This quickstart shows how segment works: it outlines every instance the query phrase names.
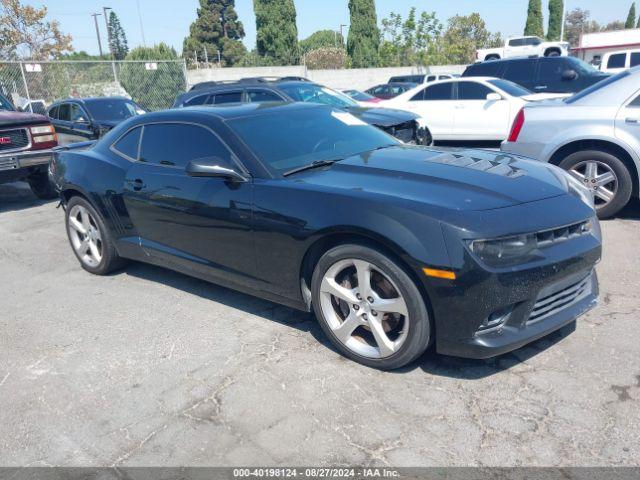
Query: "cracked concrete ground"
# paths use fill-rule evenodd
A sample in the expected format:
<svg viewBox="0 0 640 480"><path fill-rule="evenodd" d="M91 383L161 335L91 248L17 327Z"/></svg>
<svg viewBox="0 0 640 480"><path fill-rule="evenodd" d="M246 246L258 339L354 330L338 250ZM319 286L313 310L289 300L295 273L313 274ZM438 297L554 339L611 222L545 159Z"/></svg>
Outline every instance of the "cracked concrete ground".
<svg viewBox="0 0 640 480"><path fill-rule="evenodd" d="M344 359L328 347L311 316L149 265L132 264L122 272L106 277L90 276L79 267L65 236L62 211L34 199L22 183L0 186L0 465L7 466L148 466L323 465L462 466L577 466L638 465L640 457L640 335L638 278L640 259L635 250L640 231L640 206L632 206L619 219L603 222L606 252L598 268L601 284L601 305L579 321L575 332L565 330L491 362L463 360L428 353L410 368L392 374L373 370Z"/></svg>

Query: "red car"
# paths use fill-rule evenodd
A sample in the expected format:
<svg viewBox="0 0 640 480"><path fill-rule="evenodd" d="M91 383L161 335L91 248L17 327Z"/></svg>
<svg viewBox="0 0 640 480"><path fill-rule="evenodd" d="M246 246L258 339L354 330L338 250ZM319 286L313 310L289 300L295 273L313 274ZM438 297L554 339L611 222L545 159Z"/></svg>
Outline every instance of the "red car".
<svg viewBox="0 0 640 480"><path fill-rule="evenodd" d="M58 145L58 139L53 126L47 117L37 114L22 112L18 112L8 99L0 94L0 184L21 180L26 180L29 184L32 191L38 198L47 199L57 197L56 192L48 177L48 163L52 156L52 149Z"/></svg>

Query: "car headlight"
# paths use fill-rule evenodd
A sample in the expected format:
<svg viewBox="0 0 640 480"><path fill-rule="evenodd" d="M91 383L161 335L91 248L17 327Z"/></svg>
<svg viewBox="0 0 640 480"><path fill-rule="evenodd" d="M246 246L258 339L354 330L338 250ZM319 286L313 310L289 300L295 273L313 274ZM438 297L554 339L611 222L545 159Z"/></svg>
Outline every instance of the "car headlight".
<svg viewBox="0 0 640 480"><path fill-rule="evenodd" d="M524 234L487 240L474 240L469 243L470 250L482 261L488 265L499 267L511 265L519 263L523 263L533 258L538 248L536 234Z"/></svg>
<svg viewBox="0 0 640 480"><path fill-rule="evenodd" d="M576 196L582 200L586 204L592 208L595 208L594 196L592 191L584 186L581 182L568 172L564 171L565 176L567 181L567 185L570 193Z"/></svg>

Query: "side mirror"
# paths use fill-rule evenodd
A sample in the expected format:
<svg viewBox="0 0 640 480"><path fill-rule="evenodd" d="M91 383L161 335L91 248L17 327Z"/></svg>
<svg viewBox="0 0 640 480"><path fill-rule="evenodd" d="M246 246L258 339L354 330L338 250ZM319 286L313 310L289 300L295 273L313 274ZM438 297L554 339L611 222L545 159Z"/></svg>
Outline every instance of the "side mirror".
<svg viewBox="0 0 640 480"><path fill-rule="evenodd" d="M228 181L235 182L246 182L247 180L244 176L232 169L217 165L223 161L217 157L209 157L211 158L199 159L190 162L186 167L186 172L189 176L198 177L223 178Z"/></svg>
<svg viewBox="0 0 640 480"><path fill-rule="evenodd" d="M498 101L502 100L503 97L498 93L494 92L487 94L486 99L489 101Z"/></svg>
<svg viewBox="0 0 640 480"><path fill-rule="evenodd" d="M578 73L574 70L572 69L568 69L562 72L562 77L561 77L563 81L569 81L574 80L578 77Z"/></svg>

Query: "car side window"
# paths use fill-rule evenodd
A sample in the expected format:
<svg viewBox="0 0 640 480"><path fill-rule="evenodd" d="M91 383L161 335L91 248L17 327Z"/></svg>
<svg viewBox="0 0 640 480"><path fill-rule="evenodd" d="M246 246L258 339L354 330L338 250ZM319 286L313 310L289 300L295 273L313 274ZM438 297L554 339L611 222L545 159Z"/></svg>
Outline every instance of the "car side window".
<svg viewBox="0 0 640 480"><path fill-rule="evenodd" d="M458 100L486 100L488 94L495 92L488 87L482 84L475 82L458 82Z"/></svg>
<svg viewBox="0 0 640 480"><path fill-rule="evenodd" d="M142 139L140 149L140 161L157 165L184 168L191 160L218 157L217 164L224 167L230 168L234 167L231 153L218 137L206 128L198 125L177 123L146 124L142 133Z"/></svg>
<svg viewBox="0 0 640 480"><path fill-rule="evenodd" d="M543 83L558 81L561 79L563 70L573 68L559 56L555 58L551 57L540 62L538 77L539 82L545 84Z"/></svg>
<svg viewBox="0 0 640 480"><path fill-rule="evenodd" d="M140 137L142 131L142 127L136 127L128 132L112 145L113 149L132 160L137 160L139 151Z"/></svg>
<svg viewBox="0 0 640 480"><path fill-rule="evenodd" d="M428 76L426 81L428 82L432 82L436 80L436 76L434 75L430 75Z"/></svg>
<svg viewBox="0 0 640 480"><path fill-rule="evenodd" d="M615 54L610 56L607 63L607 68L625 68L626 58L627 53L622 53L618 54Z"/></svg>
<svg viewBox="0 0 640 480"><path fill-rule="evenodd" d="M500 68L500 62L492 61L486 61L486 62L475 64L469 67L468 68L464 76L478 76L499 77L498 73Z"/></svg>
<svg viewBox="0 0 640 480"><path fill-rule="evenodd" d="M275 102L282 101L282 99L278 96L272 92L264 90L251 90L247 92L249 102Z"/></svg>
<svg viewBox="0 0 640 480"><path fill-rule="evenodd" d="M48 114L49 117L53 119L58 119L58 111L59 107L57 105L49 109Z"/></svg>
<svg viewBox="0 0 640 480"><path fill-rule="evenodd" d="M506 70L503 76L503 78L517 83L530 80L534 77L535 73L536 62L529 59L524 59L520 60L512 60L507 63Z"/></svg>
<svg viewBox="0 0 640 480"><path fill-rule="evenodd" d="M640 96L639 94L636 98L631 101L628 105L628 107L640 108Z"/></svg>
<svg viewBox="0 0 640 480"><path fill-rule="evenodd" d="M446 83L437 84L427 87L424 91L424 96L423 100L427 101L448 100L453 100L453 82L448 82Z"/></svg>
<svg viewBox="0 0 640 480"><path fill-rule="evenodd" d="M209 97L208 93L205 95L201 95L193 98L185 102L184 105L185 107L190 106L195 106L202 105L206 104Z"/></svg>
<svg viewBox="0 0 640 480"><path fill-rule="evenodd" d="M242 100L242 91L236 91L232 92L216 94L214 97L213 103L217 105L217 104L240 103ZM208 101L211 103L211 100Z"/></svg>
<svg viewBox="0 0 640 480"><path fill-rule="evenodd" d="M512 39L510 40L509 41L509 46L513 47L522 46L524 45L524 39Z"/></svg>
<svg viewBox="0 0 640 480"><path fill-rule="evenodd" d="M640 52L632 52L631 54L630 63L630 67L634 67L640 65Z"/></svg>
<svg viewBox="0 0 640 480"><path fill-rule="evenodd" d="M59 105L58 115L58 119L64 121L70 121L71 119L71 111L70 104L68 103L64 103Z"/></svg>
<svg viewBox="0 0 640 480"><path fill-rule="evenodd" d="M88 122L88 118L87 115L82 108L78 105L74 103L75 104L71 104L71 121L74 122Z"/></svg>

